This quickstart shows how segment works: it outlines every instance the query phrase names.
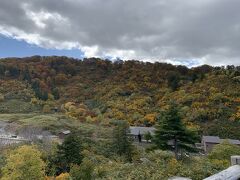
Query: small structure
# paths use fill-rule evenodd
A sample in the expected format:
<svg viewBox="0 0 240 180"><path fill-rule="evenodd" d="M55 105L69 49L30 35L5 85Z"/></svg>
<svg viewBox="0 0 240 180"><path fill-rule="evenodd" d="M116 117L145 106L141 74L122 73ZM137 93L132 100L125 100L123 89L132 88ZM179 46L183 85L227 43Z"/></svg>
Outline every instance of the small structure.
<svg viewBox="0 0 240 180"><path fill-rule="evenodd" d="M240 141L239 140L231 139L221 139L217 136L202 136L202 142L201 140L202 147L205 153L208 154L210 151L211 153L211 151L215 145L219 144L225 141L227 141L232 144L239 145L240 145Z"/></svg>
<svg viewBox="0 0 240 180"><path fill-rule="evenodd" d="M240 165L240 156L234 155L236 156L231 156L231 165Z"/></svg>
<svg viewBox="0 0 240 180"><path fill-rule="evenodd" d="M149 133L150 135L154 135L154 133L156 129L153 127L144 127L134 126L130 126L129 131L130 129L130 131L129 135L133 137L134 140L140 142L140 143L143 142L147 142L147 141L144 136L144 135Z"/></svg>
<svg viewBox="0 0 240 180"><path fill-rule="evenodd" d="M15 135L11 135L11 138L17 138L17 135L13 134Z"/></svg>
<svg viewBox="0 0 240 180"><path fill-rule="evenodd" d="M207 153L211 152L211 151L215 145L220 144L220 142L221 142L219 137L217 136L203 136L202 139L202 143L201 141L203 149L205 153Z"/></svg>
<svg viewBox="0 0 240 180"><path fill-rule="evenodd" d="M50 111L57 113L59 111L58 108L59 107L55 107L50 109L52 110Z"/></svg>
<svg viewBox="0 0 240 180"><path fill-rule="evenodd" d="M63 130L65 131L61 131L59 134L59 138L62 139L63 139L70 134L71 134L71 131L69 130Z"/></svg>

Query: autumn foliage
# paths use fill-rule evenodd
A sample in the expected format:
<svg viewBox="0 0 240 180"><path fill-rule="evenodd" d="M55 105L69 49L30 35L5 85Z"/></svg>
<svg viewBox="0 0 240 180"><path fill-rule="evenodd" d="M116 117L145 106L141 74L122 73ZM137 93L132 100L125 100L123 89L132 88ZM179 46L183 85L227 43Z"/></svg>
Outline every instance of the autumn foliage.
<svg viewBox="0 0 240 180"><path fill-rule="evenodd" d="M49 57L34 56L26 58L12 58L2 59L0 63L0 106L3 104L2 112L10 112L10 110L4 109L5 103L12 99L20 99L24 102L31 102L34 107L41 107L44 113L51 113L55 110L60 111L77 120L89 122L99 122L110 119L126 120L132 125L138 125L151 126L155 124L160 110L166 109L170 101L174 101L180 105L181 113L184 123L191 128L198 130L205 134L212 134L232 138L240 136L238 129L240 125L240 67L231 66L223 67L213 67L206 65L190 69L184 66L174 66L170 64L156 62L154 63L135 61L123 61L119 60L114 62L97 58L91 58L80 60L64 57L59 57L55 56ZM20 112L28 112L34 109L27 107Z"/></svg>

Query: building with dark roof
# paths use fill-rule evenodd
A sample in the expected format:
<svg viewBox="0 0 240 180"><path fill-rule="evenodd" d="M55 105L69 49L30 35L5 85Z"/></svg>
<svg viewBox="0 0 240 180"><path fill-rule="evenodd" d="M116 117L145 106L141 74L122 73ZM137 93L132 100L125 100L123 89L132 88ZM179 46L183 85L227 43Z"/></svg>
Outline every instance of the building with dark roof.
<svg viewBox="0 0 240 180"><path fill-rule="evenodd" d="M213 147L218 144L223 143L221 142L227 141L232 144L239 145L240 145L240 141L239 140L231 139L221 139L220 137L216 136L202 136L202 142L201 140L202 147L205 153L207 154L212 151Z"/></svg>
<svg viewBox="0 0 240 180"><path fill-rule="evenodd" d="M63 139L70 134L71 134L71 131L69 130L63 130L65 131L61 131L59 134L59 138L62 139Z"/></svg>
<svg viewBox="0 0 240 180"><path fill-rule="evenodd" d="M153 127L146 127L134 126L130 126L129 130L129 132L130 130L129 135L133 137L133 139L137 141L138 140L140 142L145 141L146 143L145 135L149 133L152 137L153 136L156 129Z"/></svg>

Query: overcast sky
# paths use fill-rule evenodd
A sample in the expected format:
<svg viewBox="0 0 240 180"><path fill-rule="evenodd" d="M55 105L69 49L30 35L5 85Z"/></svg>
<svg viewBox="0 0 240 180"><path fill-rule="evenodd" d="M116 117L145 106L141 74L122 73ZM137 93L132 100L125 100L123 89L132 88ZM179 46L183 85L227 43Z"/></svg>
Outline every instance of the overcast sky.
<svg viewBox="0 0 240 180"><path fill-rule="evenodd" d="M75 57L75 53L82 54L79 56L91 57L93 56L114 58L118 57L122 59L135 59L147 61L162 61L191 66L203 64L220 65L233 64L240 65L240 0L0 0L0 31L2 44L5 44L3 39L8 39L32 45L41 49L59 51L61 55L68 51L72 51L70 54ZM16 45L9 43L8 51ZM4 52L4 47L0 46L0 51ZM12 56L10 50L7 56Z"/></svg>

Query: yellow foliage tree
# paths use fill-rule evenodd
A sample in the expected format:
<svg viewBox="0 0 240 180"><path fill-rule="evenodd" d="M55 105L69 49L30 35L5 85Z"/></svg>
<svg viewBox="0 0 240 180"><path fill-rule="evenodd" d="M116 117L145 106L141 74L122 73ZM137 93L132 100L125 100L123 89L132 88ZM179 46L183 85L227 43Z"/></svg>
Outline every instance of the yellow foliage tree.
<svg viewBox="0 0 240 180"><path fill-rule="evenodd" d="M147 114L144 118L146 120L150 123L153 124L156 122L156 114L152 113L151 114Z"/></svg>
<svg viewBox="0 0 240 180"><path fill-rule="evenodd" d="M231 116L230 119L231 120L239 120L240 118L240 106L238 106L237 109L236 113Z"/></svg>
<svg viewBox="0 0 240 180"><path fill-rule="evenodd" d="M77 104L73 102L68 102L64 104L63 108L66 114L70 117L80 120L86 120L86 116L87 118L86 114L88 110L87 106L83 104Z"/></svg>
<svg viewBox="0 0 240 180"><path fill-rule="evenodd" d="M70 176L69 173L61 173L60 175L56 177L56 180L70 180Z"/></svg>
<svg viewBox="0 0 240 180"><path fill-rule="evenodd" d="M6 160L6 164L2 169L3 177L2 175L2 180L39 180L44 179L44 174L45 164L41 158L41 154L40 151L33 146L29 146L25 145L14 150L8 155Z"/></svg>
<svg viewBox="0 0 240 180"><path fill-rule="evenodd" d="M31 103L33 104L37 104L38 102L37 98L33 97L35 98L31 98Z"/></svg>
<svg viewBox="0 0 240 180"><path fill-rule="evenodd" d="M51 111L51 107L47 104L43 106L43 112L46 113L50 113Z"/></svg>

